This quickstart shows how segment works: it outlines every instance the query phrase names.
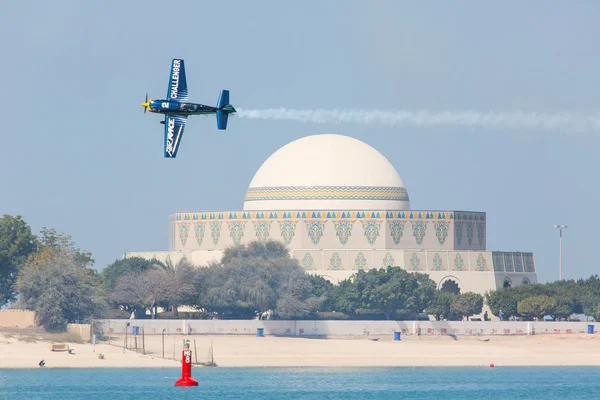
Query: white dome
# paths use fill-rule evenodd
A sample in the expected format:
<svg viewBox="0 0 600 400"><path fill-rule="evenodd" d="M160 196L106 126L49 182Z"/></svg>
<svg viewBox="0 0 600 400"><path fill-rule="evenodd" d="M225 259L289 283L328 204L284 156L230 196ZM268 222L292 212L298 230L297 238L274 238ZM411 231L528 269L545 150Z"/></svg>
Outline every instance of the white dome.
<svg viewBox="0 0 600 400"><path fill-rule="evenodd" d="M342 135L330 134L323 134L305 137L287 144L278 150L265 161L252 179L245 197L244 210L279 210L283 211L300 210L409 210L410 206L408 194L400 177L394 167L382 154L362 141Z"/></svg>

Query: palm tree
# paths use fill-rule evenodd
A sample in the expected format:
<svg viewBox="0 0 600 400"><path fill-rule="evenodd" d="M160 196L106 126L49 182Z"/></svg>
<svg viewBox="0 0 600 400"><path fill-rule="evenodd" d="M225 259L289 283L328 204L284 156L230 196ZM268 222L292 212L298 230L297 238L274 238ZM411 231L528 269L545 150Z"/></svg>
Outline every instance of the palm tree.
<svg viewBox="0 0 600 400"><path fill-rule="evenodd" d="M178 320L178 306L188 303L195 294L194 279L194 273L195 269L185 256L174 264L168 256L165 262L157 261L152 265L162 272L163 284L165 288L165 301L170 304L173 311L174 318Z"/></svg>

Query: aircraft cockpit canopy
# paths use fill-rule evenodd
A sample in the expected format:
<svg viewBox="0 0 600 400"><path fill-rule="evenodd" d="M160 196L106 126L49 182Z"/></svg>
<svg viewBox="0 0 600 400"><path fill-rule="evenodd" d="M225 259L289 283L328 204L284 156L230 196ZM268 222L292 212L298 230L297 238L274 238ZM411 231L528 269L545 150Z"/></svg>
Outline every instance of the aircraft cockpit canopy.
<svg viewBox="0 0 600 400"><path fill-rule="evenodd" d="M198 107L198 106L194 104L182 103L179 106L179 110L181 111L185 111L192 112L197 111Z"/></svg>

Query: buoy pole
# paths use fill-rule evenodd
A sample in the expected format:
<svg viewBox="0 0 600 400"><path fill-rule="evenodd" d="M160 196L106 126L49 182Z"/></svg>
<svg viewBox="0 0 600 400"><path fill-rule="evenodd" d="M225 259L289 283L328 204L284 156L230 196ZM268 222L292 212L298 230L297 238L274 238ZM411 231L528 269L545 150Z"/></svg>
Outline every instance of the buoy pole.
<svg viewBox="0 0 600 400"><path fill-rule="evenodd" d="M175 382L175 386L181 386L185 387L194 386L198 386L198 381L194 380L191 376L192 352L189 348L189 341L185 341L184 348L182 351L182 377Z"/></svg>

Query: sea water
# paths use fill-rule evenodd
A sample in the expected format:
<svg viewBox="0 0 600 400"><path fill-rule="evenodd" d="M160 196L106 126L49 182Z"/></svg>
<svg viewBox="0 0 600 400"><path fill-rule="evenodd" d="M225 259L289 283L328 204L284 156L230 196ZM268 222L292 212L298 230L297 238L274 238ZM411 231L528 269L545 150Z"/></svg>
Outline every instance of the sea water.
<svg viewBox="0 0 600 400"><path fill-rule="evenodd" d="M0 370L0 399L61 399L108 400L201 399L246 399L269 400L304 399L376 399L380 400L397 399L445 400L462 399L545 399L600 399L600 367L474 367L322 368L193 368L193 377L199 381L199 386L190 388L173 387L175 380L180 377L180 368L115 369L72 369Z"/></svg>

